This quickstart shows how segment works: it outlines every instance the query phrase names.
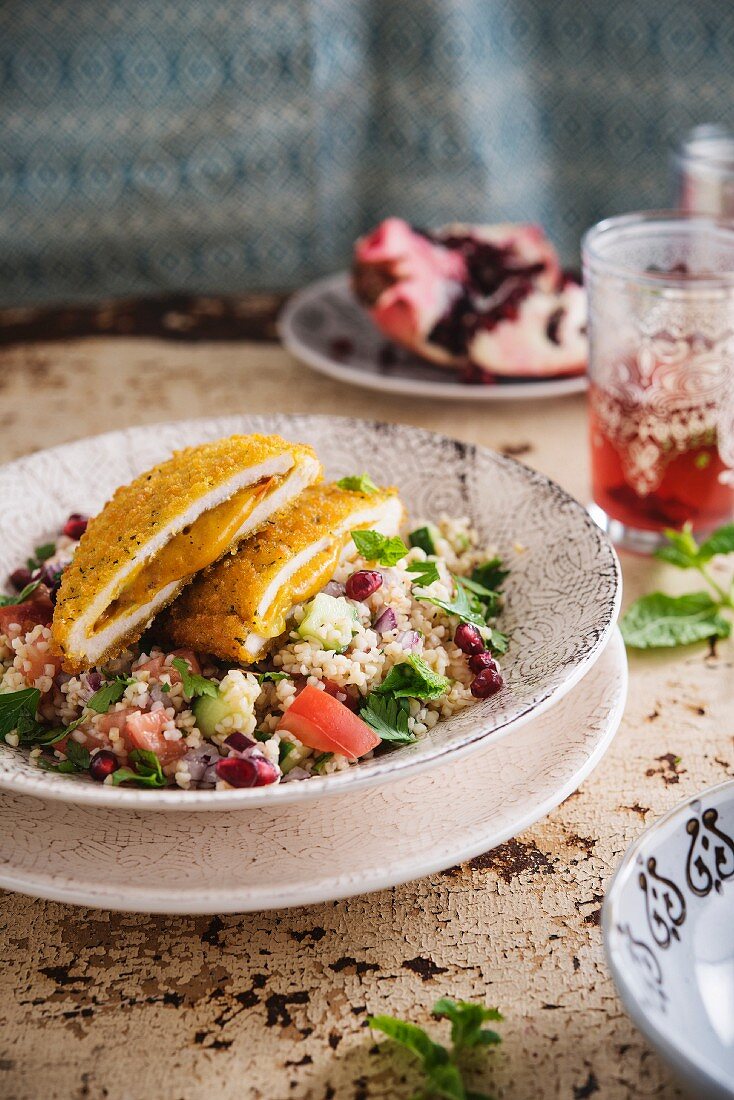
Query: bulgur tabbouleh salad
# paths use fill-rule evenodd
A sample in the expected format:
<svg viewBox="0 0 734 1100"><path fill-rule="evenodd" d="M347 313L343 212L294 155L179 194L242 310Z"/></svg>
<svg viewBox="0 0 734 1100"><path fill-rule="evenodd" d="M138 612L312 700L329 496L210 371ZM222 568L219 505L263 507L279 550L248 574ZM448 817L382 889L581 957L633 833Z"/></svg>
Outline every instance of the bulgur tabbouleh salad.
<svg viewBox="0 0 734 1100"><path fill-rule="evenodd" d="M24 748L39 768L116 785L197 789L252 787L329 775L366 758L424 738L439 721L500 690L503 682L497 659L506 649L506 637L495 627L506 570L463 518L407 524L396 490L380 488L365 474L325 484L317 460L276 437L234 437L179 453L117 493L94 520L72 514L58 537L41 546L9 579L16 595L0 597L0 737L9 745ZM101 554L102 534L115 528L115 507L126 507L127 490L151 496L136 515L135 537ZM173 463L203 470L211 459L210 469L181 490L178 508L162 513L156 501L170 487ZM237 448L236 460L221 474L222 446ZM283 497L302 460L307 468Z"/></svg>

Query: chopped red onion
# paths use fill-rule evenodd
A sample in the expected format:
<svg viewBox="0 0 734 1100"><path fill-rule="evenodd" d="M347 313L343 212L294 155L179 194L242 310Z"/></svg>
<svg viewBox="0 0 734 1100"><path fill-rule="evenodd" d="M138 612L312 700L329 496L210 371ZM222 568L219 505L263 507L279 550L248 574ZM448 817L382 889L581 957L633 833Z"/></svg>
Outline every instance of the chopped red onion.
<svg viewBox="0 0 734 1100"><path fill-rule="evenodd" d="M373 629L377 632L383 634L397 629L397 620L393 607L387 606L378 617L373 624Z"/></svg>
<svg viewBox="0 0 734 1100"><path fill-rule="evenodd" d="M205 781L216 783L216 774L214 770L214 766L220 755L212 748L202 748L190 750L183 759L185 763L192 781L197 783L205 780L206 773L211 770L212 778Z"/></svg>
<svg viewBox="0 0 734 1100"><path fill-rule="evenodd" d="M90 696L95 693L102 687L103 681L102 675L99 672L93 671L85 674L86 686Z"/></svg>
<svg viewBox="0 0 734 1100"><path fill-rule="evenodd" d="M294 766L287 774L283 775L281 781L282 783L306 779L310 777L308 772L300 766Z"/></svg>
<svg viewBox="0 0 734 1100"><path fill-rule="evenodd" d="M414 630L409 630L401 633L396 639L399 645L405 650L412 650L420 643L420 634Z"/></svg>
<svg viewBox="0 0 734 1100"><path fill-rule="evenodd" d="M245 735L240 731L235 731L225 739L224 744L237 752L244 752L256 745L255 741Z"/></svg>
<svg viewBox="0 0 734 1100"><path fill-rule="evenodd" d="M335 597L339 597L344 596L346 590L345 585L331 579L324 587L322 590L325 594Z"/></svg>

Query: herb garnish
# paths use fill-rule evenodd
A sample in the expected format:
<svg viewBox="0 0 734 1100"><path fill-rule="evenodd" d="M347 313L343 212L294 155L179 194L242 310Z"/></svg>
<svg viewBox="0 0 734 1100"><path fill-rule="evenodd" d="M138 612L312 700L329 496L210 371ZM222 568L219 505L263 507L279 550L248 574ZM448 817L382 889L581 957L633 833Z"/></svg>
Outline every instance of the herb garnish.
<svg viewBox="0 0 734 1100"><path fill-rule="evenodd" d="M333 757L333 752L324 752L317 755L314 759L312 767L312 772L319 774L323 774L324 767Z"/></svg>
<svg viewBox="0 0 734 1100"><path fill-rule="evenodd" d="M721 611L734 611L734 579L727 592L710 574L706 566L716 555L734 554L734 524L726 524L698 546L688 524L680 531L668 530L664 532L669 543L655 552L657 558L684 570L695 569L709 585L713 593L703 590L676 597L660 592L655 592L642 597L633 603L623 617L620 624L623 637L628 646L642 649L686 645L712 637L725 638L731 634L731 621L723 616Z"/></svg>
<svg viewBox="0 0 734 1100"><path fill-rule="evenodd" d="M496 556L486 562L482 563L474 568L471 575L471 579L480 584L493 591L498 592L501 588L510 571L503 568L502 558Z"/></svg>
<svg viewBox="0 0 734 1100"><path fill-rule="evenodd" d="M66 759L57 763L40 757L37 764L44 770L62 774L72 774L79 771L88 771L91 760L90 753L84 746L73 740L69 740L64 751ZM64 735L68 732L64 730Z"/></svg>
<svg viewBox="0 0 734 1100"><path fill-rule="evenodd" d="M86 707L100 714L106 713L112 704L120 701L127 687L135 682L134 678L116 676L113 680L105 684L88 699Z"/></svg>
<svg viewBox="0 0 734 1100"><path fill-rule="evenodd" d="M406 744L414 742L417 738L410 731L408 726L409 710L409 704L406 698L397 698L372 692L367 698L360 712L360 718L374 729L382 741L397 744Z"/></svg>
<svg viewBox="0 0 734 1100"><path fill-rule="evenodd" d="M423 587L427 587L441 578L435 561L427 560L425 561L416 561L409 564L406 568L409 573L416 575L414 580L410 583Z"/></svg>
<svg viewBox="0 0 734 1100"><path fill-rule="evenodd" d="M134 770L127 767L119 768L112 773L113 784L118 785L125 782L133 782L140 786L153 787L163 787L166 781L163 775L160 761L154 753L147 750L135 749L129 755L129 761L133 764Z"/></svg>
<svg viewBox="0 0 734 1100"><path fill-rule="evenodd" d="M218 693L218 686L213 682L200 675L191 673L189 665L183 658L175 657L171 662L172 667L180 673L184 695L190 699L196 696L208 696L216 699Z"/></svg>
<svg viewBox="0 0 734 1100"><path fill-rule="evenodd" d="M385 536L374 530L353 530L351 534L358 551L366 560L371 561L387 566L395 566L408 552L408 548L399 536Z"/></svg>
<svg viewBox="0 0 734 1100"><path fill-rule="evenodd" d="M32 572L39 568L42 564L56 553L56 543L46 543L35 548L33 557L29 557L26 562L27 568Z"/></svg>
<svg viewBox="0 0 734 1100"><path fill-rule="evenodd" d="M259 684L263 684L265 682L271 682L276 683L289 678L289 674L283 672L271 671L261 673L255 672L254 674Z"/></svg>
<svg viewBox="0 0 734 1100"><path fill-rule="evenodd" d="M10 693L0 694L0 738L4 740L7 734L17 730L22 741L23 726L28 733L34 725L42 728L36 720L36 713L40 700L40 691L35 688L28 688Z"/></svg>
<svg viewBox="0 0 734 1100"><path fill-rule="evenodd" d="M336 482L337 487L342 489L360 492L367 495L371 495L379 491L378 487L366 472L358 476L348 476L341 479Z"/></svg>
<svg viewBox="0 0 734 1100"><path fill-rule="evenodd" d="M16 596L8 595L0 595L0 607L13 606L21 604L27 600L38 588L42 582L40 578L27 584Z"/></svg>
<svg viewBox="0 0 734 1100"><path fill-rule="evenodd" d="M438 698L446 693L452 682L445 676L435 673L423 659L411 653L404 662L394 665L383 682L375 689L378 694L391 695L395 698L413 698L427 700Z"/></svg>
<svg viewBox="0 0 734 1100"><path fill-rule="evenodd" d="M508 641L506 636L489 625L488 620L496 611L498 597L497 593L489 590L477 582L452 574L455 585L455 595L451 601L416 593L416 599L431 603L462 621L475 626L480 630L488 645L495 652L501 654L507 651Z"/></svg>
<svg viewBox="0 0 734 1100"><path fill-rule="evenodd" d="M501 1041L499 1033L481 1026L488 1021L502 1021L503 1017L497 1009L470 1002L441 998L434 1004L433 1015L438 1019L448 1019L451 1023L451 1050L433 1040L424 1029L410 1022L384 1015L368 1018L369 1025L409 1050L420 1059L426 1080L424 1088L416 1095L427 1100L432 1097L450 1100L490 1100L489 1096L471 1089L466 1085L465 1072L460 1065L460 1057L465 1051L480 1047L497 1046Z"/></svg>

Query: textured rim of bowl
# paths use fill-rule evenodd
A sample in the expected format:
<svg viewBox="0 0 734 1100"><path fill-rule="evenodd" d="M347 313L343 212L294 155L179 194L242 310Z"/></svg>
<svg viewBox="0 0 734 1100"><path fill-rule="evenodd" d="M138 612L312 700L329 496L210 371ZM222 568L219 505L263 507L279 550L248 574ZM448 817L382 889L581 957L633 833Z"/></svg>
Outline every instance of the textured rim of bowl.
<svg viewBox="0 0 734 1100"><path fill-rule="evenodd" d="M664 839L675 832L684 816L690 811L692 805L728 792L734 793L734 778L704 790L681 801L646 828L627 849L606 891L602 912L602 933L606 959L617 991L626 1010L635 1024L657 1050L684 1075L690 1075L691 1069L707 1084L717 1087L734 1097L734 1083L707 1060L699 1057L697 1050L686 1042L673 1043L668 1033L662 1030L653 1022L639 1002L633 988L626 978L626 965L623 961L616 926L619 916L620 894L630 874L634 870L637 857L653 836Z"/></svg>
<svg viewBox="0 0 734 1100"><path fill-rule="evenodd" d="M470 385L449 380L451 371L446 370L447 382L370 373L335 361L306 344L293 333L293 317L303 306L324 292L340 290L348 285L348 272L342 272L315 281L292 295L282 307L276 323L277 334L287 352L313 369L341 383L347 382L366 389L417 397L463 400L497 401L551 398L584 393L589 385L588 372L568 377L545 378L541 377L503 382L495 385ZM437 366L427 361L427 366Z"/></svg>
<svg viewBox="0 0 734 1100"><path fill-rule="evenodd" d="M253 807L263 805L294 803L342 793L349 789L365 789L409 774L416 775L436 765L442 757L460 758L489 736L497 740L550 708L576 686L602 654L613 634L619 614L622 595L621 567L614 547L580 502L549 477L510 457L483 446L461 441L467 452L485 452L502 465L520 471L523 478L553 493L577 512L600 550L605 548L614 574L614 593L608 615L593 646L559 685L536 703L502 725L488 732L479 726L459 743L427 752L415 760L401 757L399 751L385 757L385 766L369 771L354 767L327 777L315 777L303 782L225 791L168 789L159 791L123 789L61 777L57 786L40 786L35 779L23 774L5 775L0 771L0 787L40 798L80 804L121 808L189 812ZM412 425L357 418L304 413L300 414L275 414L293 422L295 428L300 419L367 425L379 430L386 425L391 430L406 430L421 434L430 441L457 442L454 438ZM209 419L236 422L247 418L247 413L236 416L187 420L140 426L122 431L153 431L170 426L194 428ZM118 435L118 430L48 448L47 453L61 452L68 446ZM7 466L32 460L34 455L27 455ZM251 414L264 417L269 414Z"/></svg>

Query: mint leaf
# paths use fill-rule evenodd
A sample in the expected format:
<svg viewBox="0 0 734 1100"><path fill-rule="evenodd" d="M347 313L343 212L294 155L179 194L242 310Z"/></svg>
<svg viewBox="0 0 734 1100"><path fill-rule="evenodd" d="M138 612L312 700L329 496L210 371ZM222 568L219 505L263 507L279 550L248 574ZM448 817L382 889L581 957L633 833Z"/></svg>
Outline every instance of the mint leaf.
<svg viewBox="0 0 734 1100"><path fill-rule="evenodd" d="M35 548L35 556L39 564L40 564L52 557L56 552L56 547L55 543L46 543L48 544L43 544Z"/></svg>
<svg viewBox="0 0 734 1100"><path fill-rule="evenodd" d="M684 526L683 530L665 529L664 534L670 544L661 547L655 551L655 557L682 569L696 568L701 562L699 548L692 534L689 526Z"/></svg>
<svg viewBox="0 0 734 1100"><path fill-rule="evenodd" d="M369 561L373 561L386 566L393 566L408 553L408 548L399 536L386 536L372 530L353 530L351 534L355 545L361 556Z"/></svg>
<svg viewBox="0 0 734 1100"><path fill-rule="evenodd" d="M408 725L409 705L406 699L397 699L372 692L367 698L366 702L360 711L360 717L375 730L382 741L398 744L408 744L414 742L416 738L410 731Z"/></svg>
<svg viewBox="0 0 734 1100"><path fill-rule="evenodd" d="M100 714L107 712L112 704L118 702L122 697L127 686L135 682L134 678L118 677L105 684L88 699L86 707Z"/></svg>
<svg viewBox="0 0 734 1100"><path fill-rule="evenodd" d="M10 693L0 694L0 738L4 740L6 735L18 729L19 723L29 728L29 723L37 725L35 716L40 700L40 691L35 688L28 688Z"/></svg>
<svg viewBox="0 0 734 1100"><path fill-rule="evenodd" d="M19 605L26 601L38 588L42 581L39 579L31 582L22 589L21 592L14 596L8 595L0 595L0 607Z"/></svg>
<svg viewBox="0 0 734 1100"><path fill-rule="evenodd" d="M471 576L472 580L495 592L500 590L510 571L503 567L502 559L498 556L496 556L486 562L476 566L473 570Z"/></svg>
<svg viewBox="0 0 734 1100"><path fill-rule="evenodd" d="M731 624L720 615L718 605L707 592L700 591L676 597L656 592L638 599L627 611L620 623L621 631L626 644L634 648L647 648L670 647L689 644L711 637L727 638L731 631Z"/></svg>
<svg viewBox="0 0 734 1100"><path fill-rule="evenodd" d="M437 1018L445 1018L451 1021L451 1037L455 1052L481 1045L495 1045L501 1043L501 1038L496 1031L481 1028L486 1021L502 1021L503 1017L497 1009L466 1001L455 1001L449 998L441 998L434 1004L433 1013Z"/></svg>
<svg viewBox="0 0 734 1100"><path fill-rule="evenodd" d="M718 554L727 554L734 553L734 522L721 527L702 543L699 550L699 560L705 563Z"/></svg>
<svg viewBox="0 0 734 1100"><path fill-rule="evenodd" d="M415 575L415 579L410 583L423 587L427 587L441 578L435 561L426 560L428 561L418 561L410 563L406 568L408 572Z"/></svg>
<svg viewBox="0 0 734 1100"><path fill-rule="evenodd" d="M390 694L395 698L436 699L447 693L452 683L447 677L435 673L423 659L415 655L409 655L404 662L393 666L385 679L375 691L379 694Z"/></svg>
<svg viewBox="0 0 734 1100"><path fill-rule="evenodd" d="M358 476L348 476L341 479L336 482L337 487L342 489L360 492L364 494L371 495L378 492L378 487L372 480L368 474L364 473Z"/></svg>
<svg viewBox="0 0 734 1100"><path fill-rule="evenodd" d="M387 1036L408 1049L421 1059L425 1069L430 1071L439 1066L448 1064L450 1059L448 1051L442 1046L431 1039L425 1030L409 1022L385 1015L378 1015L368 1019L369 1026Z"/></svg>
<svg viewBox="0 0 734 1100"><path fill-rule="evenodd" d="M172 667L180 673L184 695L189 699L199 696L208 696L216 699L218 693L218 687L214 682L198 674L192 674L189 665L183 658L175 657L171 662Z"/></svg>

